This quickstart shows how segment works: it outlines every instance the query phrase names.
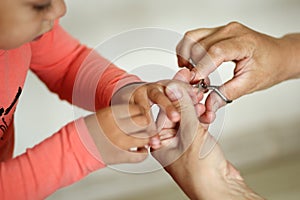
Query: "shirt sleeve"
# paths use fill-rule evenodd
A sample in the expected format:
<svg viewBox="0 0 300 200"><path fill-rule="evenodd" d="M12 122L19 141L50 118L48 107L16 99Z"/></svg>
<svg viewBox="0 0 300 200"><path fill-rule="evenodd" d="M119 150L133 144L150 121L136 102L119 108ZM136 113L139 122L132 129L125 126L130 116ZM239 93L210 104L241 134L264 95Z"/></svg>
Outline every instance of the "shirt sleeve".
<svg viewBox="0 0 300 200"><path fill-rule="evenodd" d="M0 199L8 199L12 200L19 199L44 199L58 189L71 184L79 180L91 172L104 167L105 165L101 162L101 158L97 151L92 152L85 147L86 141L92 141L88 133L83 119L82 118L65 126L55 134L42 142L31 149L29 149L23 154L13 159L0 163L0 173L1 177L0 182ZM86 140L84 144L82 140Z"/></svg>
<svg viewBox="0 0 300 200"><path fill-rule="evenodd" d="M137 76L126 73L125 71L117 67L98 53L87 47L81 44L67 33L56 21L52 31L45 34L38 40L31 43L32 56L30 69L47 85L47 87L52 91L58 94L60 98L68 101L71 103L86 109L94 111L109 105L111 98L115 91L127 84L136 82L140 82L140 80Z"/></svg>

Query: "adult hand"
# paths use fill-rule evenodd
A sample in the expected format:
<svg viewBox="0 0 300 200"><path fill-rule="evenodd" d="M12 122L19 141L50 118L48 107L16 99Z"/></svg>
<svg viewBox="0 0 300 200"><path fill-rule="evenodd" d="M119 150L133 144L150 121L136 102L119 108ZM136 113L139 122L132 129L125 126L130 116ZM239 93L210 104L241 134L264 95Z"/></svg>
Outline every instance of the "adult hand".
<svg viewBox="0 0 300 200"><path fill-rule="evenodd" d="M236 168L228 161L226 159L220 147L209 133L199 123L194 141L178 160L177 160L164 168L171 176L178 185L190 199L197 200L205 200L207 199L212 200L225 199L240 200L245 199L261 200L264 199L252 191L247 185ZM204 143L216 144L211 151L206 157L200 159L200 151L202 150ZM180 134L195 134L193 133L183 132Z"/></svg>
<svg viewBox="0 0 300 200"><path fill-rule="evenodd" d="M232 22L224 26L213 28L205 28L194 30L187 32L177 47L178 63L179 67L187 67L192 69L191 65L189 61L190 59L197 65L193 69L196 73L195 80L206 78L224 62L232 61L236 64L235 67L233 77L223 85L220 89L228 99L234 100L244 95L260 90L268 88L285 80L295 77L299 77L300 73L300 67L298 63L296 53L300 53L300 35L288 35L282 38L275 38L252 30L241 24L236 22ZM214 121L216 110L225 104L215 93L211 93L207 99L206 104L206 113L204 117L208 123Z"/></svg>
<svg viewBox="0 0 300 200"><path fill-rule="evenodd" d="M184 89L178 84L171 83L167 88L174 93L181 93L181 96L175 105L180 108L181 116L180 123L174 126L165 127L177 132L176 137L169 138L160 149L157 150L151 153L165 168L167 171L186 194L191 199L248 199L262 199L248 187L239 173L231 163L227 161L220 147L204 126L201 125L194 110L194 106L189 96ZM202 152L205 152L205 156L204 158ZM210 152L206 153L208 149Z"/></svg>

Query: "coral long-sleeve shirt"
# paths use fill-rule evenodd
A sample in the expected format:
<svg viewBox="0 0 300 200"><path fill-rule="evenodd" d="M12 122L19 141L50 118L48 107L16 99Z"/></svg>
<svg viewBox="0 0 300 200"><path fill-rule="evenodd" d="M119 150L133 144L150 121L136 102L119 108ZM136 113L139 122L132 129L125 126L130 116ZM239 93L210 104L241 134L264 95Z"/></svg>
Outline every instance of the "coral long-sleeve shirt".
<svg viewBox="0 0 300 200"><path fill-rule="evenodd" d="M28 43L16 49L5 51L0 49L0 92L1 96L0 103L0 199L43 199L61 187L69 185L82 178L91 172L105 166L88 132L83 119L79 119L64 126L58 132L16 158L12 158L14 143L13 115L21 93L28 70L32 70L48 87L52 91L58 94L60 98L90 110L95 110L109 105L111 97L116 90L126 84L139 81L136 76L131 75L111 64L107 60L80 43L63 30L57 22L51 32L44 34L39 40Z"/></svg>

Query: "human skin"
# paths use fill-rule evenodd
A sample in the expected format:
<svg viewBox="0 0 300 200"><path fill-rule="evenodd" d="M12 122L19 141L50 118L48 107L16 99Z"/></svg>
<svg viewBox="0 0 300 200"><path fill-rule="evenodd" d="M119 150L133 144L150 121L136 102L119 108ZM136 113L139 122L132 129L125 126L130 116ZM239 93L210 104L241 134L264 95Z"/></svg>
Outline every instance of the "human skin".
<svg viewBox="0 0 300 200"><path fill-rule="evenodd" d="M0 50L10 50L17 48L34 40L45 33L52 30L54 22L64 15L66 12L66 6L64 0L0 0ZM172 103L167 97L164 92L164 87L162 84L152 83L147 83L131 92L129 87L125 86L116 93L121 94L123 89L130 94L131 101L121 102L124 104L133 104L142 106L146 114L150 112L150 108L153 102L161 106L171 121L175 122L180 119L180 115ZM154 137L150 141L159 146L160 142L158 138ZM111 112L104 109L97 112L100 116L102 112ZM116 131L120 128L118 127L110 127ZM114 126L114 123L105 123ZM99 124L101 119L97 117ZM132 144L135 148L137 145ZM106 130L105 134L109 134ZM122 134L130 134L126 133L122 132ZM113 141L113 143L117 143L117 141ZM150 120L148 115L148 121ZM130 137L134 140L134 137Z"/></svg>
<svg viewBox="0 0 300 200"><path fill-rule="evenodd" d="M237 22L232 22L224 26L212 28L204 28L188 31L184 36L177 46L178 64L181 67L188 67L196 72L195 80L206 78L224 62L233 61L235 65L233 77L223 85L220 89L228 99L234 100L244 95L257 91L266 89L283 81L300 77L300 33L288 34L280 38L273 37L253 30ZM215 112L225 104L215 93L211 93L206 100L206 112L201 118L203 122L210 123L215 119ZM196 64L195 69L190 65L190 59Z"/></svg>
<svg viewBox="0 0 300 200"><path fill-rule="evenodd" d="M65 4L63 0L1 0L0 3L0 49L4 49L6 50L15 48L33 40L39 36L51 30L53 26L55 20L63 16L66 12L66 8Z"/></svg>
<svg viewBox="0 0 300 200"><path fill-rule="evenodd" d="M206 126L203 126L199 121L196 113L195 113L192 101L184 88L182 88L180 84L175 85L172 83L168 86L172 93L180 94L178 100L174 99L175 104L179 109L181 113L181 118L180 122L174 124L170 123L163 129L171 129L177 133L175 137L169 138L167 143L162 147L163 151L155 151L151 154L165 167L165 169L190 199L197 200L216 200L220 199L243 200L249 199L254 200L261 200L262 198L250 189L244 181L239 172L229 161L227 161L219 145L209 133ZM201 153L207 144L214 147L203 157ZM174 162L168 162L170 157L174 158L181 152L181 156L174 160Z"/></svg>
<svg viewBox="0 0 300 200"><path fill-rule="evenodd" d="M124 163L139 162L143 160L147 157L147 150L145 147L149 146L151 142L151 138L148 134L147 130L151 125L151 121L149 121L145 111L143 108L137 105L131 105L123 104L100 109L97 113L86 117L84 119L89 132L101 156L102 160L106 165ZM134 152L130 152L130 148L137 147L138 150Z"/></svg>
<svg viewBox="0 0 300 200"><path fill-rule="evenodd" d="M241 200L260 200L264 199L251 190L247 185L236 168L228 161L226 159L218 143L207 156L203 158L199 158L199 153L205 140L213 140L212 136L199 124L199 125L196 137L192 144L182 156L172 164L165 167L165 169L190 199L197 200L216 200L220 199Z"/></svg>

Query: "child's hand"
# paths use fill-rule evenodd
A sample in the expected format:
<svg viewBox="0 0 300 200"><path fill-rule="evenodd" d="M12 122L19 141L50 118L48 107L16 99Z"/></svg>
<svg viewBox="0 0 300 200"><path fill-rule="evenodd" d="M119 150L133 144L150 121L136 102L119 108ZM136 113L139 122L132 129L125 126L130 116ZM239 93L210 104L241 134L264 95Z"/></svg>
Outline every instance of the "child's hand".
<svg viewBox="0 0 300 200"><path fill-rule="evenodd" d="M151 107L153 104L157 104L160 108L160 124L169 123L176 123L180 121L180 113L178 109L173 103L180 98L177 94L170 95L166 89L167 85L174 82L174 83L181 84L189 95L195 105L195 109L197 113L202 113L203 106L200 106L199 101L203 98L203 94L198 93L189 83L193 80L194 76L193 72L186 69L181 69L175 76L172 80L164 80L156 82L148 83L142 83L132 84L124 87L115 93L111 101L111 105L126 104L134 104L139 105L145 109L147 117L152 123L154 117L152 116ZM161 143L156 139L159 137L152 137L154 143L151 143L151 146L156 146L157 149ZM159 124L156 130L160 131L161 126ZM152 132L155 134L151 136L158 136L157 133Z"/></svg>
<svg viewBox="0 0 300 200"><path fill-rule="evenodd" d="M117 105L99 110L95 115L91 115L85 118L85 121L89 131L96 145L105 164L113 164L137 162L144 160L147 156L147 152L146 148L150 142L150 137L147 135L154 130L154 124L149 121L143 108L136 105ZM130 151L131 148L138 149L134 152Z"/></svg>
<svg viewBox="0 0 300 200"><path fill-rule="evenodd" d="M139 105L144 108L147 114L148 118L152 120L151 107L154 104L158 104L159 107L164 110L170 120L176 122L181 118L177 110L169 99L165 93L165 87L166 81L159 81L161 82L147 83L143 83L131 84L122 88L115 93L111 101L111 105L126 104L134 104Z"/></svg>
<svg viewBox="0 0 300 200"><path fill-rule="evenodd" d="M176 109L180 111L180 106L179 108L178 103L182 96L183 95L179 90L175 89L175 90L170 87L171 86L175 87L176 86L180 87L181 88L185 91L187 91L186 88L191 86L189 84L193 79L193 73L187 69L182 69L176 73L172 80L174 81L168 83L166 87L166 94L176 108ZM178 128L178 122L173 122L169 119L167 117L165 113L161 109L160 111L156 123L159 131L160 131L157 137L159 138L160 142L160 144L156 145L152 145L150 146L154 149L158 149L162 146L167 146L173 139L177 132L176 128ZM203 114L205 110L205 106L203 104L199 103L203 98L203 93L198 91L198 89L192 89L194 93L192 94L196 96L196 101L191 100L194 105L194 110L197 116L198 117L200 117L202 113ZM191 94L187 93L190 98L191 98ZM180 115L182 115L181 112Z"/></svg>

